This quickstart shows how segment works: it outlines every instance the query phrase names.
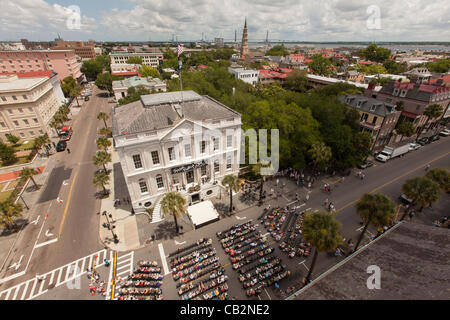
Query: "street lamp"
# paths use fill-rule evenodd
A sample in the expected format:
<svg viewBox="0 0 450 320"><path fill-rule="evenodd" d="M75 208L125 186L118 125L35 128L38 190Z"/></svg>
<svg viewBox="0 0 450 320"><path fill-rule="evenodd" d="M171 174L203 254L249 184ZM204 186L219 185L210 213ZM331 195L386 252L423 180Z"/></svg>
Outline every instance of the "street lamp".
<svg viewBox="0 0 450 320"><path fill-rule="evenodd" d="M19 194L20 199L22 200L24 204L27 209L28 211L29 209L29 208L22 196L23 195Z"/></svg>
<svg viewBox="0 0 450 320"><path fill-rule="evenodd" d="M119 240L117 236L114 232L113 229L115 228L109 220L108 217L107 211L105 211L101 214L106 217L107 223L104 223L103 226L104 227L110 230L112 234L114 241L116 244L120 241ZM109 217L112 219L112 215L110 213Z"/></svg>

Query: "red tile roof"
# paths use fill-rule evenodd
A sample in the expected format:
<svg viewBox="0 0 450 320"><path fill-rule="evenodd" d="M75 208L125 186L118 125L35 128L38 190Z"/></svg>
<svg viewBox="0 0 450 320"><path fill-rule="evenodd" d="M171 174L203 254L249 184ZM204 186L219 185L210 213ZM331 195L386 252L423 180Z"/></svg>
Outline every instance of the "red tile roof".
<svg viewBox="0 0 450 320"><path fill-rule="evenodd" d="M429 81L430 84L434 84L438 82L438 80L443 80L444 84L449 84L450 82L450 75L445 75L440 78L433 79Z"/></svg>
<svg viewBox="0 0 450 320"><path fill-rule="evenodd" d="M18 76L18 78L29 78L42 77L46 77L51 78L57 75L54 71L50 70L42 70L38 71L21 73L2 73L2 75L10 75L14 74Z"/></svg>
<svg viewBox="0 0 450 320"><path fill-rule="evenodd" d="M359 64L368 65L370 65L375 64L373 62L369 61L359 61Z"/></svg>
<svg viewBox="0 0 450 320"><path fill-rule="evenodd" d="M122 76L134 75L138 75L138 73L136 70L135 72L131 71L132 72L111 72L111 75Z"/></svg>
<svg viewBox="0 0 450 320"><path fill-rule="evenodd" d="M205 69L209 67L206 65L202 65L204 64L198 66L199 69Z"/></svg>

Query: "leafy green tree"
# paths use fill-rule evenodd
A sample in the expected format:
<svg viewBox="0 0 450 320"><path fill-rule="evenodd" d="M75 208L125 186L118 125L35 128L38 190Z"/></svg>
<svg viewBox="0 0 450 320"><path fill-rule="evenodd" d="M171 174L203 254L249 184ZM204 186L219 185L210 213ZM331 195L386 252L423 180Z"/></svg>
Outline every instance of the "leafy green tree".
<svg viewBox="0 0 450 320"><path fill-rule="evenodd" d="M100 74L103 70L103 64L96 59L94 60L90 60L84 61L81 68L81 72L85 74L86 78L90 80L94 80L96 79L98 74Z"/></svg>
<svg viewBox="0 0 450 320"><path fill-rule="evenodd" d="M127 89L127 95L119 100L118 103L119 105L123 105L140 100L141 95L146 95L152 93L147 88L141 85L139 85L135 87L131 87Z"/></svg>
<svg viewBox="0 0 450 320"><path fill-rule="evenodd" d="M102 66L102 71L105 70L110 72L110 66L111 60L109 54L106 53L96 57L95 61ZM96 75L95 77L92 79L96 79Z"/></svg>
<svg viewBox="0 0 450 320"><path fill-rule="evenodd" d="M306 215L302 227L302 233L305 240L313 246L315 247L313 258L308 274L307 273L305 284L309 283L313 271L316 263L317 257L319 252L326 252L335 250L342 241L339 229L340 229L340 223L331 214L324 212L319 212Z"/></svg>
<svg viewBox="0 0 450 320"><path fill-rule="evenodd" d="M327 164L330 160L332 156L331 148L327 146L323 143L321 142L317 142L312 145L310 151L309 149L309 153L312 158L314 162L314 169L315 171L317 167L320 163L323 166Z"/></svg>
<svg viewBox="0 0 450 320"><path fill-rule="evenodd" d="M72 86L69 92L69 97L77 99L76 100L78 108L79 107L80 107L78 99L78 97L83 89L83 88L80 84L76 83L73 87Z"/></svg>
<svg viewBox="0 0 450 320"><path fill-rule="evenodd" d="M103 193L106 194L108 193L105 186L109 184L110 178L108 174L104 172L99 172L95 174L93 178L93 184L97 187L102 187L103 189Z"/></svg>
<svg viewBox="0 0 450 320"><path fill-rule="evenodd" d="M305 92L308 84L307 72L298 70L294 70L290 72L286 78L285 82L283 83L283 87L289 90L294 91L301 92Z"/></svg>
<svg viewBox="0 0 450 320"><path fill-rule="evenodd" d="M132 56L134 57L130 57L126 62L128 64L137 64L142 65L142 63L143 63L141 58L136 56Z"/></svg>
<svg viewBox="0 0 450 320"><path fill-rule="evenodd" d="M443 112L443 108L441 105L437 104L431 104L426 107L423 114L427 117L427 119L425 125L421 127L421 128L417 136L417 138L418 140L425 127L429 127L429 124L430 120L437 118L441 116Z"/></svg>
<svg viewBox="0 0 450 320"><path fill-rule="evenodd" d="M330 59L326 58L319 54L317 54L311 57L312 61L308 64L308 66L312 71L312 73L323 76L328 76L332 74L332 64Z"/></svg>
<svg viewBox="0 0 450 320"><path fill-rule="evenodd" d="M39 173L35 168L25 167L24 167L20 173L19 176L21 179L26 180L31 179L37 190L39 187L35 180L34 181L34 176L39 174Z"/></svg>
<svg viewBox="0 0 450 320"><path fill-rule="evenodd" d="M7 137L8 143L9 141L12 145L16 145L19 142L20 138L11 134L8 134Z"/></svg>
<svg viewBox="0 0 450 320"><path fill-rule="evenodd" d="M289 51L285 48L284 44L280 44L282 45L276 45L270 49L271 50L266 51L265 56L285 56L289 54Z"/></svg>
<svg viewBox="0 0 450 320"><path fill-rule="evenodd" d="M122 80L125 78L118 76L112 75L108 72L103 72L105 73L98 74L95 84L97 87L103 90L107 90L111 95L113 93L112 86L112 82L118 80Z"/></svg>
<svg viewBox="0 0 450 320"><path fill-rule="evenodd" d="M149 77L156 78L160 77L160 75L157 69L150 67L152 66L143 65L139 70L139 74L143 77Z"/></svg>
<svg viewBox="0 0 450 320"><path fill-rule="evenodd" d="M49 135L45 134L36 138L34 141L34 149L35 147L37 151L38 150L43 146L44 146L46 151L46 155L49 156L49 151L47 147L47 143L48 145L51 141L48 136Z"/></svg>
<svg viewBox="0 0 450 320"><path fill-rule="evenodd" d="M411 137L414 133L415 131L413 123L408 121L399 121L396 126L396 131L401 137L400 141L402 141L402 140L404 136L409 137Z"/></svg>
<svg viewBox="0 0 450 320"><path fill-rule="evenodd" d="M103 136L105 137L109 137L111 134L111 130L107 128L103 127L104 128L100 128L98 132L98 134Z"/></svg>
<svg viewBox="0 0 450 320"><path fill-rule="evenodd" d="M359 50L359 55L371 61L382 63L391 57L391 50L383 48L378 46L374 43L373 43L369 45L364 49Z"/></svg>
<svg viewBox="0 0 450 320"><path fill-rule="evenodd" d="M71 76L69 76L63 79L63 83L61 84L61 88L63 92L65 97L68 98L72 89L77 83L75 79Z"/></svg>
<svg viewBox="0 0 450 320"><path fill-rule="evenodd" d="M101 137L96 140L96 141L98 149L100 149L106 151L107 151L108 147L110 147L112 143L111 142L108 138L102 137Z"/></svg>
<svg viewBox="0 0 450 320"><path fill-rule="evenodd" d="M383 64L384 67L389 74L399 74L403 73L407 71L407 66L406 62L400 63L398 63L393 60L389 60L386 60Z"/></svg>
<svg viewBox="0 0 450 320"><path fill-rule="evenodd" d="M105 172L108 172L106 168L106 163L107 165L110 161L111 163L111 154L105 151L96 151L98 152L94 155L93 160L94 164L98 166L103 166Z"/></svg>
<svg viewBox="0 0 450 320"><path fill-rule="evenodd" d="M8 230L10 230L15 224L15 220L20 217L22 216L23 206L20 204L16 203L11 199L7 199L7 200L1 203L0 204L0 224L4 226Z"/></svg>
<svg viewBox="0 0 450 320"><path fill-rule="evenodd" d="M99 120L103 120L105 128L107 128L108 127L106 122L109 118L108 114L103 112L99 112L97 116L98 121Z"/></svg>
<svg viewBox="0 0 450 320"><path fill-rule="evenodd" d="M185 208L186 200L179 193L175 192L166 193L161 201L161 209L164 215L171 213L174 219L175 224L176 234L179 234L179 229L177 219L179 217L186 212Z"/></svg>
<svg viewBox="0 0 450 320"><path fill-rule="evenodd" d="M370 65L357 64L356 69L359 72L368 75L385 74L387 71L384 66L374 64ZM386 79L387 78L382 78L377 80L378 83L385 81L387 81L390 79L384 80L381 79Z"/></svg>
<svg viewBox="0 0 450 320"><path fill-rule="evenodd" d="M450 190L450 172L446 169L435 168L427 172L426 177L436 182L443 191L448 193Z"/></svg>
<svg viewBox="0 0 450 320"><path fill-rule="evenodd" d="M0 158L4 165L9 165L16 162L17 161L17 157L16 157L14 148L13 147L0 142Z"/></svg>
<svg viewBox="0 0 450 320"><path fill-rule="evenodd" d="M440 59L436 61L432 62L426 64L427 69L430 71L438 73L448 73L450 69L450 58L443 58L445 59Z"/></svg>
<svg viewBox="0 0 450 320"><path fill-rule="evenodd" d="M421 205L421 208L419 209L420 213L426 205L430 206L439 199L439 193L440 189L439 184L432 180L427 177L416 177L407 180L403 185L402 188L403 193L409 198L415 201Z"/></svg>
<svg viewBox="0 0 450 320"><path fill-rule="evenodd" d="M370 223L371 224L377 227L382 227L388 225L393 221L395 213L395 204L390 198L385 195L380 193L375 194L371 194L365 193L359 200L356 205L357 212L363 221L364 227L359 237L355 247L354 252L356 252L363 237Z"/></svg>
<svg viewBox="0 0 450 320"><path fill-rule="evenodd" d="M231 213L233 209L232 202L232 193L235 192L239 192L241 188L241 184L240 180L237 176L233 175L227 175L223 178L222 183L222 184L226 189L228 193L229 191L230 197L230 205L229 212Z"/></svg>

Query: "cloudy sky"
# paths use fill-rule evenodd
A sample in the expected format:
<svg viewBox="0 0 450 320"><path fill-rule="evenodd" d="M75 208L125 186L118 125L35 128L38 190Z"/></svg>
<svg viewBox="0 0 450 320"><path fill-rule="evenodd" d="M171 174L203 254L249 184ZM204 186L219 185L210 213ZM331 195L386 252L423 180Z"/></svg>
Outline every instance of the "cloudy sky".
<svg viewBox="0 0 450 320"><path fill-rule="evenodd" d="M175 34L180 41L201 40L203 32L205 40L220 37L230 40L234 40L235 29L241 37L245 17L247 17L250 41L265 39L267 29L271 40L326 41L450 41L450 2L445 0L265 0L71 0L0 0L0 40L17 40L23 38L31 40L53 40L59 33L66 40L89 40L168 41Z"/></svg>

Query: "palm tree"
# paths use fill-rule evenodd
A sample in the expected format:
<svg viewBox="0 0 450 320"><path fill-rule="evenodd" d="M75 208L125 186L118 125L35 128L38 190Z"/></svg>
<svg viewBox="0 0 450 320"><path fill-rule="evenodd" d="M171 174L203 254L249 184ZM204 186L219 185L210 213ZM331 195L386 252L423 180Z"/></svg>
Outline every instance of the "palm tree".
<svg viewBox="0 0 450 320"><path fill-rule="evenodd" d="M107 163L111 162L111 154L105 151L99 151L94 155L93 160L94 164L98 166L103 166L105 172L107 172L106 165Z"/></svg>
<svg viewBox="0 0 450 320"><path fill-rule="evenodd" d="M76 83L70 90L69 93L69 97L75 98L77 103L77 106L80 107L78 100L78 96L80 95L83 88L82 87L80 84Z"/></svg>
<svg viewBox="0 0 450 320"><path fill-rule="evenodd" d="M105 128L107 128L107 124L106 122L109 118L109 117L106 113L102 112L101 112L97 115L97 119L99 120L103 120L104 122Z"/></svg>
<svg viewBox="0 0 450 320"><path fill-rule="evenodd" d="M161 201L161 208L164 215L166 215L170 213L173 215L175 224L176 232L177 235L179 233L179 229L177 221L177 217L181 216L186 211L184 207L186 203L186 200L179 193L175 192L170 192L165 194L165 195Z"/></svg>
<svg viewBox="0 0 450 320"><path fill-rule="evenodd" d="M306 285L310 280L317 258L319 252L325 252L335 250L342 241L339 231L340 227L340 223L333 217L335 216L324 212L318 212L316 213L310 214L305 217L302 229L302 233L305 240L315 247L315 250L309 271L305 283Z"/></svg>
<svg viewBox="0 0 450 320"><path fill-rule="evenodd" d="M429 121L432 119L438 118L442 113L443 109L441 105L437 104L431 104L425 108L424 112L423 114L428 117L427 118L425 125L423 127L422 126L418 135L418 139L421 134L424 128L428 126Z"/></svg>
<svg viewBox="0 0 450 320"><path fill-rule="evenodd" d="M60 123L61 126L64 125L65 122L68 121L68 115L59 111L57 111L53 117L53 118L56 122Z"/></svg>
<svg viewBox="0 0 450 320"><path fill-rule="evenodd" d="M426 205L432 206L430 205L438 200L440 188L438 183L435 182L427 177L416 177L407 180L403 185L402 188L403 193L409 198L421 204L420 213L423 209Z"/></svg>
<svg viewBox="0 0 450 320"><path fill-rule="evenodd" d="M100 136L101 135L105 137L107 137L111 135L111 130L107 128L100 128L98 132Z"/></svg>
<svg viewBox="0 0 450 320"><path fill-rule="evenodd" d="M235 192L239 192L241 188L241 185L240 180L237 176L233 175L227 175L223 178L222 183L222 185L226 187L227 192L231 193L230 194L230 207L229 211L231 214L233 208L232 203L232 195L233 191Z"/></svg>
<svg viewBox="0 0 450 320"><path fill-rule="evenodd" d="M59 134L58 130L59 124L59 122L53 117L54 118L50 121L49 126L55 130L57 134Z"/></svg>
<svg viewBox="0 0 450 320"><path fill-rule="evenodd" d="M39 174L39 172L34 168L24 167L22 171L21 171L19 175L21 179L26 180L31 179L37 189L39 189L39 187L35 180L34 180L33 176Z"/></svg>
<svg viewBox="0 0 450 320"><path fill-rule="evenodd" d="M314 162L314 170L316 170L318 164L321 163L323 164L328 162L331 158L332 157L332 153L331 148L327 146L322 142L318 142L313 144L308 152L311 156Z"/></svg>
<svg viewBox="0 0 450 320"><path fill-rule="evenodd" d="M263 190L264 180L264 168L267 168L266 164L261 162L259 162L255 164L250 166L250 170L251 170L253 174L261 176L260 177L260 184L261 184L260 188L260 192L259 201L263 200L262 199Z"/></svg>
<svg viewBox="0 0 450 320"><path fill-rule="evenodd" d="M47 147L47 143L48 145L51 141L48 136L48 134L44 134L46 135L43 135L37 138L40 140L41 146L45 146L47 156L49 156L49 151Z"/></svg>
<svg viewBox="0 0 450 320"><path fill-rule="evenodd" d="M103 189L103 193L106 194L108 193L105 187L105 185L109 184L109 182L110 178L108 174L104 172L100 172L95 174L93 180L93 184L98 187L102 187Z"/></svg>
<svg viewBox="0 0 450 320"><path fill-rule="evenodd" d="M435 168L427 172L426 177L432 180L437 183L444 192L449 192L450 190L450 172L446 169Z"/></svg>
<svg viewBox="0 0 450 320"><path fill-rule="evenodd" d="M9 199L0 204L0 224L6 227L6 229L10 229L14 224L15 223L15 219L21 216L22 214L23 206L20 204L16 203L15 204L13 200Z"/></svg>
<svg viewBox="0 0 450 320"><path fill-rule="evenodd" d="M111 141L107 138L103 137L101 137L96 140L97 145L98 149L101 149L105 151L111 146Z"/></svg>
<svg viewBox="0 0 450 320"><path fill-rule="evenodd" d="M379 193L373 195L366 193L360 199L356 205L357 212L360 216L363 221L364 226L363 230L360 235L354 250L355 253L370 223L371 224L377 227L385 226L389 224L393 221L395 213L395 205L391 199L383 194Z"/></svg>

